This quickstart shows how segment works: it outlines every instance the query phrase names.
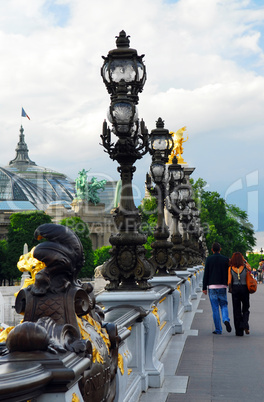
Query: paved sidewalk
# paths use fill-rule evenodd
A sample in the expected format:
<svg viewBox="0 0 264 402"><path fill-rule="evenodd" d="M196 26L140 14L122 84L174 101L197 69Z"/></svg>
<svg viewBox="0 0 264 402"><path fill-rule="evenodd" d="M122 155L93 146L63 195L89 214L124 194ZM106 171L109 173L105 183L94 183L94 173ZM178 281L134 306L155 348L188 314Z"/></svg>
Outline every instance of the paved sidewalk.
<svg viewBox="0 0 264 402"><path fill-rule="evenodd" d="M165 368L165 379L162 389L150 389L140 397L140 402L179 402L183 401L196 402L222 401L229 402L259 402L264 400L264 284L260 284L256 293L250 296L250 335L236 338L233 326L233 319L231 295L228 294L230 316L232 329L232 333L227 333L224 326L223 335L212 335L214 329L209 298L201 293L198 294L198 299L193 301L193 311L184 315L185 334L173 336L161 359Z"/></svg>

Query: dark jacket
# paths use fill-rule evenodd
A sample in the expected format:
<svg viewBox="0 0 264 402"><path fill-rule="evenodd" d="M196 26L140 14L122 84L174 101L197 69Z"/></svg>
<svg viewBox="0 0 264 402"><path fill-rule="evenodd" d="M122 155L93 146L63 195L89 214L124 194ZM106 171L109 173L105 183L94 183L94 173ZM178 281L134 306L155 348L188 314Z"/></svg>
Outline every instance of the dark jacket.
<svg viewBox="0 0 264 402"><path fill-rule="evenodd" d="M224 256L219 253L217 253L207 257L206 261L205 266L203 281L203 290L207 290L207 286L212 285L227 285L228 281L228 276L229 258Z"/></svg>

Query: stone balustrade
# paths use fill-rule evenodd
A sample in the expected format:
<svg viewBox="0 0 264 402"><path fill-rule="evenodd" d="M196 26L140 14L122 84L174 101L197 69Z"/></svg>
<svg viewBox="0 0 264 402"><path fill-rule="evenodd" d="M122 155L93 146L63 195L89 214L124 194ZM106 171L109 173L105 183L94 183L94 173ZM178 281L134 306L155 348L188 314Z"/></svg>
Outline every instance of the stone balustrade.
<svg viewBox="0 0 264 402"><path fill-rule="evenodd" d="M142 392L147 391L148 387L160 388L164 379L164 368L160 359L172 336L176 336L184 332L184 320L187 313L192 311L192 305L191 300L201 291L203 271L203 267L199 266L183 271L177 271L175 276L163 277L154 277L150 282L152 286L151 290L132 292L102 292L97 297L97 302L105 307L105 321L116 323L121 340L119 351L120 363L117 376L117 391L115 402L137 402Z"/></svg>
<svg viewBox="0 0 264 402"><path fill-rule="evenodd" d="M151 286L150 290L129 292L119 291L102 291L104 284L104 278L95 279L94 285L97 303L104 308L106 322L111 322L117 325L119 340L119 352L115 402L137 402L142 392L146 391L150 387L157 388L161 387L164 380L164 367L161 361L161 357L167 346L172 336L184 333L184 322L192 308L192 300L197 299L197 293L202 291L203 266L198 266L182 271L175 271L175 276L154 277L150 282ZM12 308L15 299L14 294L20 287L1 287L2 296L0 302L1 306L0 311L2 321L9 325L15 325L20 322L21 318ZM9 310L9 317L4 313Z"/></svg>

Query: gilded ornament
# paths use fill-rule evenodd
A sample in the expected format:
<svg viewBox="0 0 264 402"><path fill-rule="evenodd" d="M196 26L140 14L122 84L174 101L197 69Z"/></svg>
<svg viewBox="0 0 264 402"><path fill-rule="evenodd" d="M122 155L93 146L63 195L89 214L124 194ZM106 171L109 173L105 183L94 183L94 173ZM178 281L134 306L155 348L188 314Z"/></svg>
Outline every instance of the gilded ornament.
<svg viewBox="0 0 264 402"><path fill-rule="evenodd" d="M80 402L80 400L76 393L73 393L72 396L72 402Z"/></svg>
<svg viewBox="0 0 264 402"><path fill-rule="evenodd" d="M181 297L181 295L180 284L179 286L178 284L177 290L179 291Z"/></svg>
<svg viewBox="0 0 264 402"><path fill-rule="evenodd" d="M164 298L163 298L159 301L159 305L160 304L167 299L166 298L165 296Z"/></svg>
<svg viewBox="0 0 264 402"><path fill-rule="evenodd" d="M164 328L167 322L168 321L164 321L161 325L160 327L160 331Z"/></svg>
<svg viewBox="0 0 264 402"><path fill-rule="evenodd" d="M173 138L174 146L172 151L169 157L168 164L172 164L172 161L175 155L177 158L177 160L179 164L186 164L182 156L183 152L183 146L182 144L188 140L188 135L187 133L187 137L184 141L184 136L183 138L184 133L186 130L186 126L184 126L176 132L170 132L171 135L172 133Z"/></svg>
<svg viewBox="0 0 264 402"><path fill-rule="evenodd" d="M31 276L31 278L26 278L23 285L20 290L29 286L35 283L35 277L37 273L46 267L45 263L36 259L33 255L35 248L34 246L28 253L21 255L17 264L18 269L22 272L23 272L27 271ZM14 294L17 296L18 292Z"/></svg>
<svg viewBox="0 0 264 402"><path fill-rule="evenodd" d="M160 319L158 313L158 308L155 306L152 311L152 313L157 319L158 326L160 326Z"/></svg>
<svg viewBox="0 0 264 402"><path fill-rule="evenodd" d="M122 376L124 373L124 366L123 357L119 352L118 357L118 366L120 370Z"/></svg>

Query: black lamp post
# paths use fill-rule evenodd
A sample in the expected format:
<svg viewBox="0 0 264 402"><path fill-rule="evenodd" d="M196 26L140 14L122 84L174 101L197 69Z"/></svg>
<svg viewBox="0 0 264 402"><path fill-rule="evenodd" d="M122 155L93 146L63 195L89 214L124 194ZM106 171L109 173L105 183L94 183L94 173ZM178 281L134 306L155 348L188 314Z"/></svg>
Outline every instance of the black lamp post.
<svg viewBox="0 0 264 402"><path fill-rule="evenodd" d="M167 129L164 129L164 122L160 117L156 123L156 129L152 130L149 139L150 147L149 151L152 156L152 162L150 168L150 176L148 173L146 184L151 195L155 196L157 200L158 214L157 225L154 231L154 235L155 241L151 244L152 250L152 256L150 260L155 267L156 271L156 275L173 275L176 268L176 263L172 255L172 243L167 240L169 236L169 231L164 218L164 202L167 195L167 188L168 174L166 170L166 164L169 156L173 148L173 140L171 135ZM152 180L155 184L155 188L151 185Z"/></svg>
<svg viewBox="0 0 264 402"><path fill-rule="evenodd" d="M188 231L190 243L189 247L191 251L190 252L190 261L189 259L190 266L198 265L200 261L199 246L199 240L201 233L200 221L198 208L195 206L195 202L193 200L190 204L191 210L191 214L192 218L189 224Z"/></svg>
<svg viewBox="0 0 264 402"><path fill-rule="evenodd" d="M105 120L103 124L102 144L112 160L116 160L119 164L118 170L121 176L122 184L120 203L119 207L115 210L114 217L118 231L117 235L111 235L109 240L112 245L111 257L103 266L102 271L103 277L111 282L105 288L111 290L122 290L145 289L149 287L147 280L153 276L154 269L150 262L145 258L145 250L143 245L146 241L146 236L138 232L141 220L133 199L132 182L133 174L136 168L132 165L148 151L148 132L143 121L139 122L136 106L138 102L138 93L142 91L146 78L145 67L142 60L143 56L138 56L136 50L129 48L129 38L124 31L121 31L116 41L117 48L108 52L108 57L104 57L104 62L101 71L103 80L110 95L111 101L108 114L108 118L112 126L111 131ZM111 132L117 136L117 140L114 144L111 139Z"/></svg>
<svg viewBox="0 0 264 402"><path fill-rule="evenodd" d="M184 266L186 261L184 259L182 253L184 249L182 242L182 236L180 232L179 227L180 217L182 209L181 210L182 205L181 202L183 195L181 191L181 187L184 177L184 171L182 167L178 162L175 155L171 163L168 168L169 176L169 194L167 198L166 206L172 217L173 226L172 226L171 241L173 245L172 252L173 256L176 261L178 267Z"/></svg>
<svg viewBox="0 0 264 402"><path fill-rule="evenodd" d="M193 209L195 206L194 200L192 198L192 188L190 184L188 184L186 178L182 181L184 182L181 189L181 200L180 204L181 212L180 219L183 233L182 238L182 244L184 247L182 254L184 264L183 268L187 266L192 267L192 258L193 252L191 247L191 233L192 229L191 227L191 223L193 219Z"/></svg>

